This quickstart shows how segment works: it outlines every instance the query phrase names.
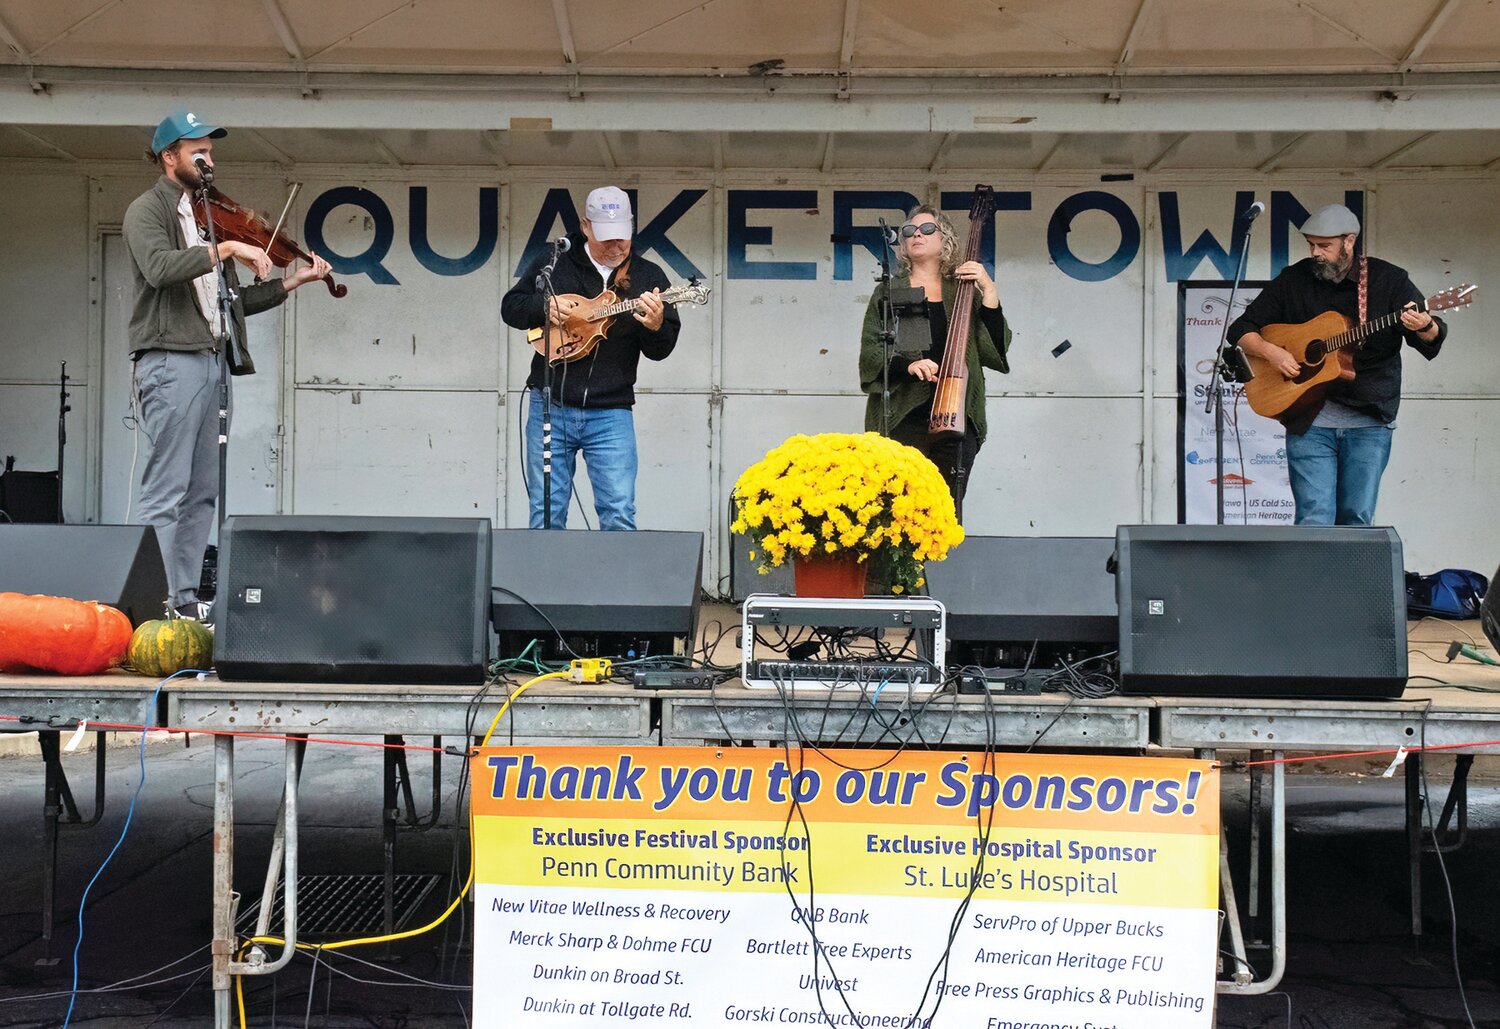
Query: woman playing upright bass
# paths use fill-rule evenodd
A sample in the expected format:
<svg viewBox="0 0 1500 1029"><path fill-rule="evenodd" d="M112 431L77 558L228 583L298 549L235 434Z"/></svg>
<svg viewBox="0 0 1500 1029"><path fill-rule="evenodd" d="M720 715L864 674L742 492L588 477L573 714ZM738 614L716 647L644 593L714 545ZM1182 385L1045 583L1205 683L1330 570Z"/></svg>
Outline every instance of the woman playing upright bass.
<svg viewBox="0 0 1500 1029"><path fill-rule="evenodd" d="M960 513L968 475L986 435L984 367L1009 372L1006 356L1011 337L995 283L978 260L960 261L960 247L953 228L937 209L923 204L913 209L900 229L893 288L914 287L924 290L931 343L925 354L893 354L889 368L889 428L882 427L882 398L886 353L881 339L880 292L871 299L863 324L859 369L862 388L868 395L865 430L882 432L919 450L935 463L949 485ZM967 383L962 394L962 432L932 433L933 405L942 368L967 369ZM960 294L972 294L962 365L957 354L944 366L955 302ZM970 227L977 240L978 220Z"/></svg>

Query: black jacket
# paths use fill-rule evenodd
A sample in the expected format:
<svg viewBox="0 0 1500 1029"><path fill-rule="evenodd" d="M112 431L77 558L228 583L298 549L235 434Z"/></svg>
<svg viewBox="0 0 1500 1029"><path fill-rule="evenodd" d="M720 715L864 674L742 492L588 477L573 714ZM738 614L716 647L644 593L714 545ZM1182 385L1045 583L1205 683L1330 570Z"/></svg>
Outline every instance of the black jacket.
<svg viewBox="0 0 1500 1029"><path fill-rule="evenodd" d="M673 351L680 329L680 318L674 307L667 306L660 328L653 332L627 313L616 317L607 336L586 358L553 367L553 402L584 408L620 408L633 406L638 363L641 356L660 362ZM518 281L501 299L501 315L504 323L520 330L541 327L545 319L545 301L535 285L536 276L549 255L545 251L522 271ZM555 293L593 297L605 289L605 283L587 255L583 234L573 233L571 249L560 257L552 278ZM657 288L665 290L670 284L660 266L633 253L625 266L611 272L611 287L624 298L635 297ZM544 384L542 356L534 354L526 386L540 390ZM622 270L627 272L628 287L616 284Z"/></svg>
<svg viewBox="0 0 1500 1029"><path fill-rule="evenodd" d="M1311 257L1285 268L1252 302L1228 330L1229 341L1237 343L1244 334L1270 324L1299 324L1330 310L1343 314L1353 326L1358 323L1358 261L1343 281L1334 283L1317 278ZM1436 356L1447 336L1447 326L1440 318L1438 336L1431 342L1425 342L1399 324L1375 334L1353 351L1355 379L1330 383L1326 397L1389 424L1396 419L1401 390L1401 345L1403 340L1429 360ZM1368 321L1399 310L1407 303L1425 299L1402 268L1372 257L1368 263Z"/></svg>

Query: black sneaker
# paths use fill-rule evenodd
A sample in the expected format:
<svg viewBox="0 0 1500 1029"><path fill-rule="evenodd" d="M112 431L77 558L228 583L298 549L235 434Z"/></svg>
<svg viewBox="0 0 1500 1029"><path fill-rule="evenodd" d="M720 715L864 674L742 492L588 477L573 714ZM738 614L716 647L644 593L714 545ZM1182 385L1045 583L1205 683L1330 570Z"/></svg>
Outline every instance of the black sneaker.
<svg viewBox="0 0 1500 1029"><path fill-rule="evenodd" d="M196 620L208 628L213 628L212 613L212 604L201 601L195 601L178 607L173 613L174 618Z"/></svg>

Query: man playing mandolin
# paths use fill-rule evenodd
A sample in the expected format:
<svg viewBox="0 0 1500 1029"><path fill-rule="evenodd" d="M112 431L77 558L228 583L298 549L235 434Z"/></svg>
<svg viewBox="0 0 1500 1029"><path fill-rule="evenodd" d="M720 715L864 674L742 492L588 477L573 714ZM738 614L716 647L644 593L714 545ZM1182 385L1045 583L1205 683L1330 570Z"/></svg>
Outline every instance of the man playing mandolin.
<svg viewBox="0 0 1500 1029"><path fill-rule="evenodd" d="M1389 315L1390 327L1371 332L1353 352L1353 378L1335 378L1280 416L1287 428L1287 457L1297 524L1370 525L1373 519L1381 477L1389 457L1401 386L1401 346L1403 340L1430 361L1436 356L1447 335L1447 325L1423 309L1424 299L1403 269L1384 261L1356 255L1360 225L1356 215L1343 205L1330 205L1315 212L1300 229L1310 248L1310 257L1284 269L1229 328L1227 338L1289 382L1308 376L1303 363L1287 350L1266 339L1260 330L1306 322L1328 311L1336 312L1356 327ZM1325 358L1346 360L1342 351ZM1257 366L1257 379L1266 374Z"/></svg>
<svg viewBox="0 0 1500 1029"><path fill-rule="evenodd" d="M140 422L150 446L143 473L139 501L139 520L155 527L167 574L170 614L203 619L208 607L196 597L217 498L219 385L226 356L226 326L222 324L215 260L224 262L225 280L232 291L239 285L233 262L243 263L262 279L273 266L265 249L240 241L219 241L216 255L201 239L189 195L201 185L196 160L213 169L212 140L226 136L226 129L204 123L191 113L175 113L159 123L146 156L163 172L155 184L130 204L124 217L123 235L130 257L134 301L128 331ZM278 279L239 288L232 315L243 341L245 316L279 306L293 289L329 275L328 263L312 254L312 264Z"/></svg>
<svg viewBox="0 0 1500 1029"><path fill-rule="evenodd" d="M637 451L633 419L634 389L640 356L660 362L675 349L681 318L659 295L669 282L659 265L632 253L632 211L628 195L614 186L595 188L588 196L580 232L569 235L569 247L558 259L552 276L553 296L549 303L535 282L549 255L544 253L522 270L519 280L501 299L502 320L516 329L535 329L550 320L553 351L572 315L607 288L634 308L609 322L606 337L578 360L560 360L551 371L552 467L550 487L550 528L565 528L577 456L582 450L593 492L601 530L634 530ZM540 352L533 359L527 384L530 405L525 436L525 462L531 529L549 527L544 501L542 392L547 374L545 359Z"/></svg>

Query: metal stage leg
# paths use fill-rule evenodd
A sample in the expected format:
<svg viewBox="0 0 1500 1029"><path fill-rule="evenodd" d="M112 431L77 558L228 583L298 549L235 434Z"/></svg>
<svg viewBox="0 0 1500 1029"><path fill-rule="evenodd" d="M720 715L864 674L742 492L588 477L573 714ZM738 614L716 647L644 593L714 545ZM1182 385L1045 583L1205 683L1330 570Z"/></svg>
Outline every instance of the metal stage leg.
<svg viewBox="0 0 1500 1029"><path fill-rule="evenodd" d="M1271 877L1269 886L1271 923L1270 948L1272 963L1269 973L1259 980L1253 979L1245 959L1243 938L1228 863L1227 835L1222 835L1220 867L1225 899L1225 915L1230 924L1231 939L1237 967L1234 973L1235 982L1217 982L1216 993L1245 996L1264 994L1276 989L1284 975L1287 955L1286 900L1285 772L1283 764L1273 764L1268 787L1271 797ZM1200 756L1212 759L1214 751L1200 751ZM1281 759L1282 751L1272 752L1273 759ZM1252 803L1252 819L1258 818Z"/></svg>
<svg viewBox="0 0 1500 1029"><path fill-rule="evenodd" d="M417 814L406 754L400 747L405 741L402 735L385 735L385 742L389 745L384 752L383 837L383 935L389 935L395 931L395 854L398 831L404 827L411 831L424 832L436 826L441 813L441 737L433 737L432 795L430 813L424 818Z"/></svg>
<svg viewBox="0 0 1500 1029"><path fill-rule="evenodd" d="M1422 778L1423 753L1409 753L1405 763L1405 808L1408 851L1412 935L1419 943L1423 933L1422 858L1426 851L1441 848L1447 852L1461 847L1467 838L1468 816L1467 783L1474 759L1472 754L1457 754L1453 777L1441 814L1429 839L1424 823L1429 798L1424 798ZM1450 842L1443 840L1456 814L1457 828Z"/></svg>
<svg viewBox="0 0 1500 1029"><path fill-rule="evenodd" d="M1474 754L1459 754L1456 759L1452 782L1435 830L1435 837L1429 846L1434 849L1440 845L1444 851L1451 851L1463 846L1467 838L1468 812L1467 782L1474 760ZM1457 819L1457 829L1451 840L1444 839L1456 813Z"/></svg>
<svg viewBox="0 0 1500 1029"><path fill-rule="evenodd" d="M60 831L63 827L77 829L88 828L98 823L102 816L105 798L106 749L104 732L96 733L96 753L94 810L91 818L84 820L78 809L61 762L60 730L41 730L37 735L45 770L44 787L44 853L42 918L43 956L37 964L54 965L57 959L51 955L50 947L55 928L56 879Z"/></svg>
<svg viewBox="0 0 1500 1029"><path fill-rule="evenodd" d="M257 921L256 938L265 938L270 932L273 907L279 872L282 878L283 916L281 952L275 960L268 960L264 943L253 944L247 949L245 961L233 960L228 969L230 976L269 975L287 966L295 956L298 939L298 790L306 741L305 737L288 739L286 746L284 787L261 906Z"/></svg>
<svg viewBox="0 0 1500 1029"><path fill-rule="evenodd" d="M383 847L383 936L393 933L395 920L394 903L395 852L397 829L400 813L398 806L398 784L404 783L406 771L405 752L389 746L384 752L384 782L382 839ZM403 738L398 735L385 735L385 742L389 745L401 744Z"/></svg>
<svg viewBox="0 0 1500 1029"><path fill-rule="evenodd" d="M1422 907L1421 867L1423 846L1422 825L1423 804L1421 776L1423 755L1419 752L1409 754L1405 762L1405 815L1409 870L1409 892L1412 936L1419 942L1422 936Z"/></svg>
<svg viewBox="0 0 1500 1029"><path fill-rule="evenodd" d="M1256 934L1260 916L1262 820L1263 808L1263 768L1257 765L1249 768L1249 870L1248 874L1246 914L1249 932L1254 943L1262 942ZM1262 752L1252 751L1249 758L1252 762L1260 760Z"/></svg>
<svg viewBox="0 0 1500 1029"><path fill-rule="evenodd" d="M213 878L213 931L211 950L215 1029L232 1029L232 979L228 969L233 958L236 904L233 892L233 834L234 738L218 734L215 738L215 770Z"/></svg>

